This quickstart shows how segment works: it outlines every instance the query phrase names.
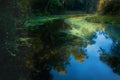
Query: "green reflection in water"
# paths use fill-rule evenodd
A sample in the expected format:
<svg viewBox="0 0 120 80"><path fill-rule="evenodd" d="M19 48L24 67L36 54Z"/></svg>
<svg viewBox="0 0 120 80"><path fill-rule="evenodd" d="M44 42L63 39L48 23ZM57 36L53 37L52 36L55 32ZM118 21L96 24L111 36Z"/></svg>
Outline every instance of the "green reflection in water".
<svg viewBox="0 0 120 80"><path fill-rule="evenodd" d="M85 17L79 17L75 18L70 18L65 20L66 23L70 25L71 29L68 30L68 33L74 35L83 39L88 39L86 38L92 35L90 34L92 34L98 30L104 30L104 28L101 24L91 23L90 23L85 20L87 18Z"/></svg>

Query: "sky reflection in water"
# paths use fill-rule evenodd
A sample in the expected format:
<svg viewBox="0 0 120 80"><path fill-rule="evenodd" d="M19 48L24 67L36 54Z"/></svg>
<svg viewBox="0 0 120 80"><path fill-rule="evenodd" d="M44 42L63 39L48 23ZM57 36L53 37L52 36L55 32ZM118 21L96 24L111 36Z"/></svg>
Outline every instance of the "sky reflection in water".
<svg viewBox="0 0 120 80"><path fill-rule="evenodd" d="M117 74L113 73L112 69L106 64L101 61L99 57L103 50L107 53L109 53L110 52L113 45L114 44L112 39L103 31L98 31L95 33L95 37L93 38L94 44L89 44L84 48L85 52L85 53L88 57L88 59L86 59L82 62L81 63L77 61L72 53L70 55L71 60L70 61L70 65L67 65L66 70L67 73L65 74L61 74L57 72L53 69L52 69L50 73L54 76L53 80L120 80L120 76Z"/></svg>

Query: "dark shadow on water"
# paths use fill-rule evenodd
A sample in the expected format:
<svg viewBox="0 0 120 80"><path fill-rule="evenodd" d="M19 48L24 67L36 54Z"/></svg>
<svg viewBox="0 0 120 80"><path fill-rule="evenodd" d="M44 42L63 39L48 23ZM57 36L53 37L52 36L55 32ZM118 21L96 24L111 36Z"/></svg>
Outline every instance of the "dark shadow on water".
<svg viewBox="0 0 120 80"><path fill-rule="evenodd" d="M67 28L67 25L63 23L63 20L58 20L56 21L47 23L43 25L37 26L33 27L35 28L31 28L27 31L29 32L29 36L33 39L32 46L33 46L33 50L32 55L33 53L32 62L33 62L32 65L33 65L31 69L30 67L31 75L33 80L52 80L52 78L53 76L49 73L52 68L54 68L56 71L61 72L65 72L65 66L69 64L69 57L66 51L67 50L62 49L62 47L61 46L65 44L68 40L68 35L63 32L64 31L62 30Z"/></svg>

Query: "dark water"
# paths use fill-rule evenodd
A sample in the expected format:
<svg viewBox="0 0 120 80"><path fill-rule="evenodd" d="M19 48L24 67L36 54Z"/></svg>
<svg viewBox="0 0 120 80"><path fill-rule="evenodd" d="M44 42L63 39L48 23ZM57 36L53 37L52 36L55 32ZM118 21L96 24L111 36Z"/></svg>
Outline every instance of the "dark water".
<svg viewBox="0 0 120 80"><path fill-rule="evenodd" d="M119 39L120 31L120 27L112 25L113 26L107 25L103 25L101 26L105 29L98 29L87 36L77 37L79 36L73 35L71 32L70 35L68 30L72 29L68 24L64 23L64 20L59 20L40 26L35 27L37 28L31 29L29 31L30 35L29 36L33 38L33 55L32 59L33 63L32 64L32 68L30 68L31 74L31 78L34 80L120 80L120 37ZM81 30L84 31L85 34L85 30ZM87 38L82 38L85 37Z"/></svg>

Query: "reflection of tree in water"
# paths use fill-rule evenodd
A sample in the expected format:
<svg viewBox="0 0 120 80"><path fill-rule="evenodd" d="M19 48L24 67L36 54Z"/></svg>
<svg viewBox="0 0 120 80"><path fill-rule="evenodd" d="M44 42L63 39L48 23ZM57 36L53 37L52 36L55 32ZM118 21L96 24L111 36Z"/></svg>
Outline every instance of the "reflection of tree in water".
<svg viewBox="0 0 120 80"><path fill-rule="evenodd" d="M114 45L112 49L111 48L111 53L109 54L104 52L104 51L103 49L103 54L101 54L100 59L106 63L110 66L111 66L114 72L120 74L120 43L119 43L115 45Z"/></svg>
<svg viewBox="0 0 120 80"><path fill-rule="evenodd" d="M72 45L68 45L69 39L67 38L71 36L69 35L68 35L61 30L64 29L64 30L69 27L65 24L64 24L62 20L58 20L53 22L47 23L47 24L32 28L29 29L29 35L33 40L32 44L33 49L33 53L34 53L31 61L32 63L32 67L29 67L31 71L31 73L33 80L50 80L52 79L52 75L50 74L50 70L53 69L59 73L61 74L65 74L67 73L65 69L66 65L70 64L69 63L70 58L69 57L69 53L72 53L79 62L83 61L82 58L85 57L85 53L84 55L82 48L80 51L76 50L78 48L80 48L76 46L76 48L75 47L74 45L73 46L74 48L72 49L69 47ZM71 44L76 44L78 45L78 41L77 43L73 43ZM65 44L67 41L67 45ZM80 43L80 40L79 41Z"/></svg>
<svg viewBox="0 0 120 80"><path fill-rule="evenodd" d="M102 60L108 64L108 65L112 67L113 71L119 74L120 74L120 36L119 38L120 32L120 27L119 26L111 25L113 26L107 25L105 25L105 29L106 33L110 35L110 38L111 36L113 40L114 38L113 42L114 40L113 48L112 46L111 52L112 53L108 54L103 50L103 54L101 56L101 60ZM118 42L115 41L118 40Z"/></svg>
<svg viewBox="0 0 120 80"><path fill-rule="evenodd" d="M64 72L65 70L65 65L69 63L69 56L66 51L60 48L60 46L66 42L67 40L66 41L67 36L66 34L62 32L62 28L64 28L64 23L63 25L61 19L60 21L48 23L49 24L39 26L34 28L33 30L33 28L29 29L30 37L34 38L33 39L33 61L32 59L33 65L32 63L33 67L31 68L30 68L32 72L32 76L33 80L49 80L52 78L52 74L51 76L49 72L53 67L56 71L60 72Z"/></svg>
<svg viewBox="0 0 120 80"><path fill-rule="evenodd" d="M63 42L67 40L65 40L67 36L64 32L61 31L69 26L65 25L67 24L63 24L63 20L54 20L56 21L49 22L45 24L39 26L35 26L30 28L29 29L30 36L34 37L35 39L35 37L40 39L44 45L48 45L53 47L53 46L57 47L55 46L62 44L60 43L65 43Z"/></svg>
<svg viewBox="0 0 120 80"><path fill-rule="evenodd" d="M120 26L118 25L104 25L105 27L105 32L111 36L113 38L111 39L115 39L119 41L120 41L120 35L119 37L120 33Z"/></svg>
<svg viewBox="0 0 120 80"><path fill-rule="evenodd" d="M69 62L69 58L67 57L69 57L66 53L65 55L65 51L62 51L58 49L57 50L49 48L45 48L39 52L34 54L33 61L33 63L32 76L34 80L48 80L52 77L49 72L53 67L56 71L64 71L65 65L69 63L68 60Z"/></svg>
<svg viewBox="0 0 120 80"><path fill-rule="evenodd" d="M85 61L84 60L84 59L88 58L85 54L84 49L83 51L82 47L78 46L73 46L71 50L70 51L73 55L75 57L76 61L81 62Z"/></svg>

